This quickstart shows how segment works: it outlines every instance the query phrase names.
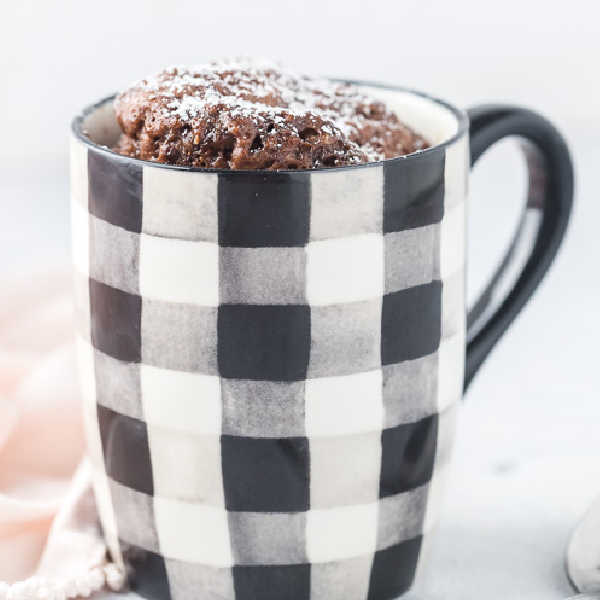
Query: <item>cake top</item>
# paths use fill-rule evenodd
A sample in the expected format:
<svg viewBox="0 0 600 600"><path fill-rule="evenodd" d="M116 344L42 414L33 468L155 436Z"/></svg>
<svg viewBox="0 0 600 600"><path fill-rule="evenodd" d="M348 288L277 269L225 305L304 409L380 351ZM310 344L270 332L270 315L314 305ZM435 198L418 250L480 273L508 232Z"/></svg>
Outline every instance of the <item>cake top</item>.
<svg viewBox="0 0 600 600"><path fill-rule="evenodd" d="M171 67L134 84L116 97L114 105L118 121L123 133L116 148L120 154L177 165L239 169L299 169L349 165L380 160L414 152L428 147L427 141L404 125L382 102L368 96L357 86L294 74L270 63L245 60L229 60L192 67Z"/></svg>

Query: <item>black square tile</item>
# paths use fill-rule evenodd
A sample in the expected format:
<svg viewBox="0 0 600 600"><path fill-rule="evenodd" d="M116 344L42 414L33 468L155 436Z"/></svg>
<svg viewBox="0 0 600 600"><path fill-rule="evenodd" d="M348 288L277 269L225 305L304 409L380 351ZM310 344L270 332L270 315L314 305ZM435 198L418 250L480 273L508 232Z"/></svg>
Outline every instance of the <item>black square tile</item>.
<svg viewBox="0 0 600 600"><path fill-rule="evenodd" d="M129 546L124 556L130 568L129 582L132 590L144 598L152 600L171 600L170 588L164 558L159 555L134 546Z"/></svg>
<svg viewBox="0 0 600 600"><path fill-rule="evenodd" d="M267 177L254 173L219 174L218 189L219 242L221 246L248 247L288 247L305 245L308 239L310 216L310 174L271 174Z"/></svg>
<svg viewBox="0 0 600 600"><path fill-rule="evenodd" d="M310 564L305 564L291 565L249 566L235 566L233 570L235 593L236 600L310 600Z"/></svg>
<svg viewBox="0 0 600 600"><path fill-rule="evenodd" d="M89 212L99 218L130 231L141 232L142 216L142 167L129 161L112 157L90 150L88 156L89 208Z"/></svg>
<svg viewBox="0 0 600 600"><path fill-rule="evenodd" d="M416 488L430 481L432 476L437 447L438 429L438 415L436 414L414 423L403 424L393 428L383 430L381 437L382 445L380 487L380 498L386 497Z"/></svg>
<svg viewBox="0 0 600 600"><path fill-rule="evenodd" d="M228 378L280 381L294 381L304 379L307 371L310 347L310 308L305 305L221 305L218 310L218 365L221 376Z"/></svg>
<svg viewBox="0 0 600 600"><path fill-rule="evenodd" d="M442 149L406 160L396 160L384 162L384 233L405 230L440 222L444 213L444 183L445 153Z"/></svg>
<svg viewBox="0 0 600 600"><path fill-rule="evenodd" d="M108 476L125 486L149 495L153 495L153 478L146 423L142 421L124 415L97 404L97 414L106 471Z"/></svg>
<svg viewBox="0 0 600 600"><path fill-rule="evenodd" d="M413 582L419 557L422 540L421 536L414 538L375 553L370 581L368 600L392 600L398 597L409 589Z"/></svg>
<svg viewBox="0 0 600 600"><path fill-rule="evenodd" d="M141 300L139 296L122 291L90 278L89 285L91 320L91 338L93 346L108 355L120 360L130 362L140 362L141 352Z"/></svg>
<svg viewBox="0 0 600 600"><path fill-rule="evenodd" d="M309 506L309 456L308 439L301 437L292 437L275 439L239 437L222 435L221 442L222 463L225 503L227 509L233 511L270 512L283 512L306 511Z"/></svg>
<svg viewBox="0 0 600 600"><path fill-rule="evenodd" d="M417 286L383 296L381 334L381 360L384 365L392 364L421 357L430 354L438 349L441 335L441 297L442 285L440 281L434 281L428 284Z"/></svg>

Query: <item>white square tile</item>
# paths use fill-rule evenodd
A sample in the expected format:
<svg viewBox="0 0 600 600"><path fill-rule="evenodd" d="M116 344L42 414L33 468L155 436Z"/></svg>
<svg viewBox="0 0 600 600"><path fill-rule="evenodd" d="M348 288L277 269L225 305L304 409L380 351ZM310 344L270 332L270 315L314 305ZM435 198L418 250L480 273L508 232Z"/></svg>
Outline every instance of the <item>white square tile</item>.
<svg viewBox="0 0 600 600"><path fill-rule="evenodd" d="M469 157L468 136L465 135L459 140L450 146L446 148L445 158L444 187L444 205L446 210L464 202L467 196L469 167Z"/></svg>
<svg viewBox="0 0 600 600"><path fill-rule="evenodd" d="M142 402L145 421L151 425L156 425L164 428L201 434L220 434L222 427L222 411L220 379L216 376L164 369L142 364L140 374L141 380Z"/></svg>
<svg viewBox="0 0 600 600"><path fill-rule="evenodd" d="M89 254L90 242L90 217L88 212L79 202L71 201L71 253L73 265L78 272L84 276L88 276L90 270L89 263L90 258Z"/></svg>
<svg viewBox="0 0 600 600"><path fill-rule="evenodd" d="M94 496L99 518L106 543L112 557L119 566L123 564L116 518L110 493L109 481L103 469L92 467L92 484L94 491Z"/></svg>
<svg viewBox="0 0 600 600"><path fill-rule="evenodd" d="M104 470L104 463L102 447L97 418L96 389L94 355L94 348L87 342L77 335L76 340L76 351L79 385L83 407L83 422L87 454L94 468L100 471Z"/></svg>
<svg viewBox="0 0 600 600"><path fill-rule="evenodd" d="M464 331L466 325L465 288L465 270L459 270L444 280L442 290L442 320L441 337L444 338L450 337L457 333Z"/></svg>
<svg viewBox="0 0 600 600"><path fill-rule="evenodd" d="M83 400L85 408L93 408L95 414L96 400L94 348L90 343L79 336L76 336L75 346L78 370L78 376Z"/></svg>
<svg viewBox="0 0 600 600"><path fill-rule="evenodd" d="M88 202L88 157L87 148L82 142L78 141L75 137L71 137L70 144L70 195L72 203L79 203L87 212Z"/></svg>
<svg viewBox="0 0 600 600"><path fill-rule="evenodd" d="M144 297L158 299L165 301L187 303L205 306L217 306L219 299L219 245L209 242L179 240L150 236L142 234L140 238L140 292Z"/></svg>
<svg viewBox="0 0 600 600"><path fill-rule="evenodd" d="M460 399L462 395L465 351L465 345L464 334L461 332L449 338L441 339L440 346L438 352L438 411L441 412Z"/></svg>
<svg viewBox="0 0 600 600"><path fill-rule="evenodd" d="M152 235L189 240L217 242L218 238L218 175L209 173L185 172L153 167L143 168L143 201L142 232Z"/></svg>
<svg viewBox="0 0 600 600"><path fill-rule="evenodd" d="M91 325L90 302L90 290L89 277L80 273L78 270L74 269L73 276L73 291L74 321L75 331L78 337L91 344Z"/></svg>
<svg viewBox="0 0 600 600"><path fill-rule="evenodd" d="M439 414L438 419L438 434L434 467L434 472L444 468L451 463L453 454L456 430L461 407L461 403L458 401Z"/></svg>
<svg viewBox="0 0 600 600"><path fill-rule="evenodd" d="M367 554L374 551L376 546L377 522L377 503L340 507L324 510L310 510L307 514L307 552L308 560L314 562L325 562Z"/></svg>
<svg viewBox="0 0 600 600"><path fill-rule="evenodd" d="M463 269L465 262L465 243L466 239L465 204L461 203L446 212L440 226L440 273L442 280Z"/></svg>
<svg viewBox="0 0 600 600"><path fill-rule="evenodd" d="M220 435L200 435L148 425L148 434L155 495L160 497L200 503L207 506L224 507L224 498L222 474Z"/></svg>
<svg viewBox="0 0 600 600"><path fill-rule="evenodd" d="M424 535L430 532L437 526L441 516L444 504L445 493L450 473L450 466L445 465L435 471L433 475L432 479L428 485L429 491L427 499L427 504L425 516L422 527Z"/></svg>
<svg viewBox="0 0 600 600"><path fill-rule="evenodd" d="M231 566L232 562L227 514L224 508L218 508L170 499L155 497L154 502L155 519L161 554L167 558L180 560L188 562L219 567L226 567Z"/></svg>
<svg viewBox="0 0 600 600"><path fill-rule="evenodd" d="M349 302L374 298L382 295L384 287L384 252L383 235L373 233L323 241L310 242L307 246L307 268L306 275L307 301L312 305L323 305Z"/></svg>
<svg viewBox="0 0 600 600"><path fill-rule="evenodd" d="M343 376L308 379L305 384L305 400L306 430L308 436L331 436L380 430L383 423L382 378L381 370L372 371Z"/></svg>

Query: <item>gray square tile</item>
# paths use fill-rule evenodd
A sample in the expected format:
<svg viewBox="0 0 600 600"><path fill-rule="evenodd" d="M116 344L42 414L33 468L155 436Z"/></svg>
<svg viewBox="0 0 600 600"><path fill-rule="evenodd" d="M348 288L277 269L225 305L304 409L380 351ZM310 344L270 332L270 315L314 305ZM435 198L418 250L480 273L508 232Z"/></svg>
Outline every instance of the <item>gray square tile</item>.
<svg viewBox="0 0 600 600"><path fill-rule="evenodd" d="M314 241L365 233L380 232L382 227L383 203L383 167L370 167L348 171L324 171L311 174L311 207L310 240Z"/></svg>
<svg viewBox="0 0 600 600"><path fill-rule="evenodd" d="M140 379L140 371L139 364L124 362L111 357L96 349L94 351L96 394L98 403L119 413L142 420L144 419L141 402Z"/></svg>
<svg viewBox="0 0 600 600"><path fill-rule="evenodd" d="M221 379L223 434L253 437L274 437L303 436L305 432L304 415L305 417L304 389L305 385L303 381L293 382L279 382Z"/></svg>
<svg viewBox="0 0 600 600"><path fill-rule="evenodd" d="M326 306L311 307L311 343L308 376L315 377L343 375L376 369L381 366L381 299Z"/></svg>
<svg viewBox="0 0 600 600"><path fill-rule="evenodd" d="M143 193L142 232L151 235L189 240L217 242L218 237L218 225L217 194L218 178L217 174L175 171L153 167L144 167L143 172Z"/></svg>
<svg viewBox="0 0 600 600"><path fill-rule="evenodd" d="M422 227L386 234L384 238L385 252L385 293L391 293L414 286L429 283L436 277L439 270L439 223Z"/></svg>
<svg viewBox="0 0 600 600"><path fill-rule="evenodd" d="M159 552L159 546L154 519L153 501L151 496L125 486L109 478L110 491L117 523L117 530L119 538L125 542L153 552Z"/></svg>
<svg viewBox="0 0 600 600"><path fill-rule="evenodd" d="M364 600L368 598L370 575L373 558L371 554L348 559L323 563L316 563L311 566L311 600L331 600L333 590L337 595L345 600Z"/></svg>
<svg viewBox="0 0 600 600"><path fill-rule="evenodd" d="M142 304L141 347L142 363L169 369L189 371L212 375L217 375L217 308L197 306L183 303L171 303L143 298Z"/></svg>
<svg viewBox="0 0 600 600"><path fill-rule="evenodd" d="M132 293L139 293L139 235L116 226L90 215L90 276L96 280L118 289Z"/></svg>
<svg viewBox="0 0 600 600"><path fill-rule="evenodd" d="M379 503L377 540L377 550L381 550L417 536L421 534L427 506L429 483L418 488L381 499Z"/></svg>
<svg viewBox="0 0 600 600"><path fill-rule="evenodd" d="M383 367L383 395L385 428L390 428L405 423L415 422L436 412L437 408L438 373L438 353L433 353L417 359L405 361Z"/></svg>
<svg viewBox="0 0 600 600"><path fill-rule="evenodd" d="M219 568L195 563L191 563L167 558L165 562L169 583L171 600L222 600L235 598L233 579L231 568ZM203 543L200 539L198 543Z"/></svg>
<svg viewBox="0 0 600 600"><path fill-rule="evenodd" d="M293 513L229 512L228 516L234 563L244 565L297 564L306 562L306 513Z"/></svg>
<svg viewBox="0 0 600 600"><path fill-rule="evenodd" d="M220 299L222 303L273 304L297 304L305 302L305 286L306 254L304 248L246 248L224 247L220 249Z"/></svg>

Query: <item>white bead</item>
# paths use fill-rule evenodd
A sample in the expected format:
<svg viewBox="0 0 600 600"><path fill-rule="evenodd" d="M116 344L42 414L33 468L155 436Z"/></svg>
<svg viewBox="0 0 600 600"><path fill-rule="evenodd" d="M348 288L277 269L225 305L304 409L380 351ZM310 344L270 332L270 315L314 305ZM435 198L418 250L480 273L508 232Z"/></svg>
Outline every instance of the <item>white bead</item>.
<svg viewBox="0 0 600 600"><path fill-rule="evenodd" d="M56 600L57 598L57 587L54 583L50 583L48 586L48 599L51 600Z"/></svg>
<svg viewBox="0 0 600 600"><path fill-rule="evenodd" d="M67 600L67 597L64 589L57 585L55 589L54 590L53 600Z"/></svg>
<svg viewBox="0 0 600 600"><path fill-rule="evenodd" d="M35 596L36 600L50 600L51 596L50 591L46 583L45 582L40 584L40 586L37 591Z"/></svg>
<svg viewBox="0 0 600 600"><path fill-rule="evenodd" d="M79 589L76 580L72 579L64 582L63 586L64 593L67 599L76 598L79 594Z"/></svg>
<svg viewBox="0 0 600 600"><path fill-rule="evenodd" d="M74 587L76 591L73 597L75 597L78 595L84 597L89 597L91 591L89 583L87 577L83 575L79 575L81 576L76 577L74 581Z"/></svg>
<svg viewBox="0 0 600 600"><path fill-rule="evenodd" d="M13 584L8 591L7 598L9 600L26 600L27 597L28 587L27 581L20 581Z"/></svg>
<svg viewBox="0 0 600 600"><path fill-rule="evenodd" d="M106 578L106 582L111 591L119 591L123 588L124 584L125 576L124 571L111 562L104 567Z"/></svg>
<svg viewBox="0 0 600 600"><path fill-rule="evenodd" d="M93 568L89 573L89 584L93 592L94 591L99 591L105 584L105 576L103 571L99 568Z"/></svg>
<svg viewBox="0 0 600 600"><path fill-rule="evenodd" d="M88 597L93 593L100 590L106 585L113 591L120 591L125 585L125 573L123 569L110 562L102 567L95 567L84 573L65 581L56 581L41 577L34 576L26 580L10 584L0 581L0 600L66 600L81 597Z"/></svg>

